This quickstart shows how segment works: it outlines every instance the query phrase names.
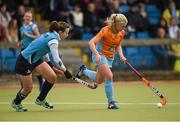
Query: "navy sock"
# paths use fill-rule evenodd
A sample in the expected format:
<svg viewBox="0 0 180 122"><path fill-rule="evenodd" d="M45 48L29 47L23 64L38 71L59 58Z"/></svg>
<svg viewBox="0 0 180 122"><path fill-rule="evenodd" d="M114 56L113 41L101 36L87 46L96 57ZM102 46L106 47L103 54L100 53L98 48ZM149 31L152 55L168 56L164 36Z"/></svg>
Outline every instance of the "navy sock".
<svg viewBox="0 0 180 122"><path fill-rule="evenodd" d="M15 104L17 104L17 105L21 103L23 99L24 100L26 97L26 95L21 94L23 93L18 92L15 99L14 100Z"/></svg>
<svg viewBox="0 0 180 122"><path fill-rule="evenodd" d="M47 80L43 83L41 91L38 97L36 98L39 99L41 101L45 99L47 95L53 86L54 84L49 83Z"/></svg>
<svg viewBox="0 0 180 122"><path fill-rule="evenodd" d="M38 75L37 78L39 82L39 90L41 91L42 86L44 82L44 78L40 75Z"/></svg>

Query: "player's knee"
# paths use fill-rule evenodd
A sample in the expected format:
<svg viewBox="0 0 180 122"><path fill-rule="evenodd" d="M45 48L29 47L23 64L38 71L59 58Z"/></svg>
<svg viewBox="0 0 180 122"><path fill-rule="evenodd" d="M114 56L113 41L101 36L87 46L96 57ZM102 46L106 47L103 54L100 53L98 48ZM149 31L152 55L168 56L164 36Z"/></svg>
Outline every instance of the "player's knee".
<svg viewBox="0 0 180 122"><path fill-rule="evenodd" d="M56 74L51 74L48 78L47 80L52 83L54 83L57 79L57 78Z"/></svg>
<svg viewBox="0 0 180 122"><path fill-rule="evenodd" d="M99 79L98 84L102 84L104 81L105 80L100 80Z"/></svg>
<svg viewBox="0 0 180 122"><path fill-rule="evenodd" d="M33 86L31 85L32 86L27 86L23 88L23 91L25 95L29 95L27 94L31 93Z"/></svg>
<svg viewBox="0 0 180 122"><path fill-rule="evenodd" d="M105 80L112 80L113 78L113 74L111 73L109 73L105 75Z"/></svg>
<svg viewBox="0 0 180 122"><path fill-rule="evenodd" d="M96 75L96 80L98 84L102 84L104 82L104 78L99 75Z"/></svg>

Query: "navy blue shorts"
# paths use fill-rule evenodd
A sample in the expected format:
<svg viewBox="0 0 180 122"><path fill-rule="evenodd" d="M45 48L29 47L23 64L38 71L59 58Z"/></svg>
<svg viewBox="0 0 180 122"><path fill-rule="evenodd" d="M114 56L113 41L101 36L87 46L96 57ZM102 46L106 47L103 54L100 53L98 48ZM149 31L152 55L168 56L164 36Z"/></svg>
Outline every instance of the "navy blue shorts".
<svg viewBox="0 0 180 122"><path fill-rule="evenodd" d="M20 54L17 59L15 67L15 71L14 69L15 73L22 75L26 75L24 76L31 74L35 67L36 67L42 63L44 62L42 61L44 60L40 59L35 63L31 64Z"/></svg>

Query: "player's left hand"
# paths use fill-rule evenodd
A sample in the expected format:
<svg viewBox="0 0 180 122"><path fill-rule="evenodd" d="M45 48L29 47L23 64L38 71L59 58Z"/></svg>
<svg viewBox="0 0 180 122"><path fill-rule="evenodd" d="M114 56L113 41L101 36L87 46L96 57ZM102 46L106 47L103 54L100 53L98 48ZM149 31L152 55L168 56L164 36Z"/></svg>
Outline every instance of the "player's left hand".
<svg viewBox="0 0 180 122"><path fill-rule="evenodd" d="M101 56L98 54L96 54L96 61L98 64L101 60Z"/></svg>
<svg viewBox="0 0 180 122"><path fill-rule="evenodd" d="M22 33L26 36L28 36L28 32L24 32Z"/></svg>

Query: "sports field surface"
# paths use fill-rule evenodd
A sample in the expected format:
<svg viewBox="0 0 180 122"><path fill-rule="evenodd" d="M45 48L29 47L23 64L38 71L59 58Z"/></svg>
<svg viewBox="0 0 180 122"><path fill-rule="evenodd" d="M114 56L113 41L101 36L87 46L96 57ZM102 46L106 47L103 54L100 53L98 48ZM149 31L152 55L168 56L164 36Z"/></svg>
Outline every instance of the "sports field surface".
<svg viewBox="0 0 180 122"><path fill-rule="evenodd" d="M48 110L34 104L35 99L39 92L36 84L32 92L23 102L23 103L28 110L28 112L19 113L14 110L10 105L11 101L15 96L20 86L18 85L12 86L8 85L4 86L0 85L0 121L79 121L140 121L180 121L180 82L176 81L162 82L150 82L155 85L162 94L167 97L167 105L160 109L156 107L156 103L160 102L160 98L155 95L143 82L139 81L140 82L118 82L114 84L115 97L120 109L116 110L108 110L106 100L103 84L99 86L96 90L92 90L85 87L77 83L71 84L57 84L55 85L46 100L54 104L54 110Z"/></svg>

